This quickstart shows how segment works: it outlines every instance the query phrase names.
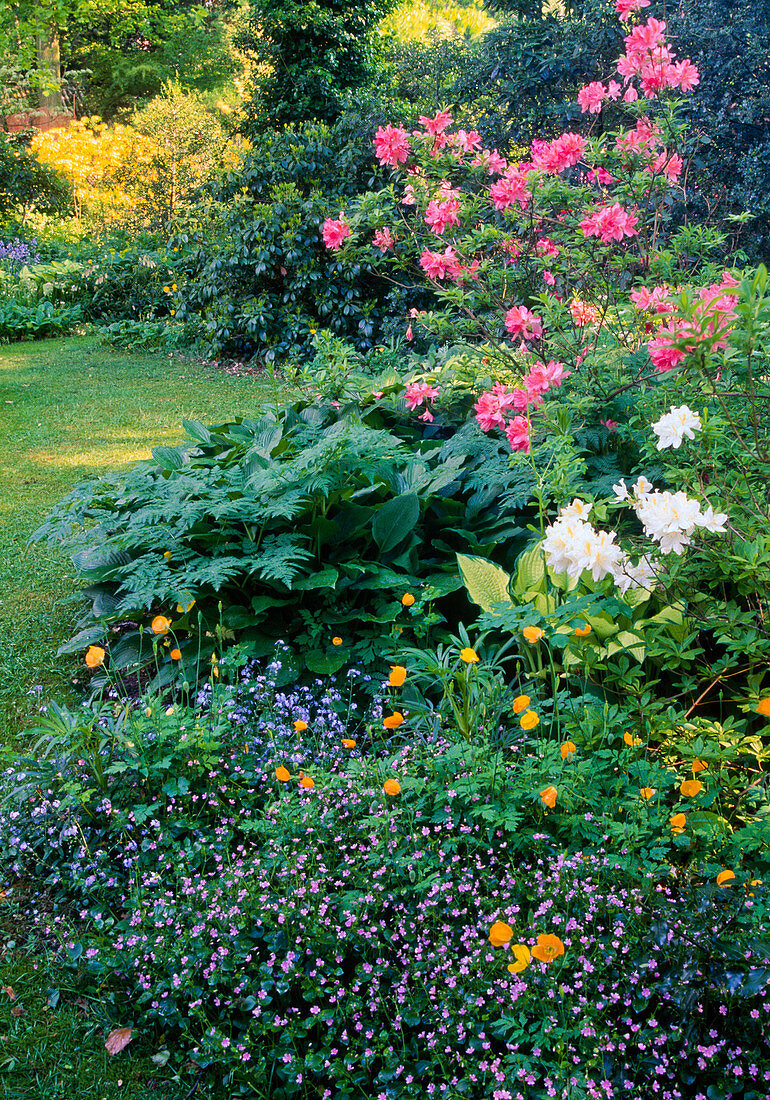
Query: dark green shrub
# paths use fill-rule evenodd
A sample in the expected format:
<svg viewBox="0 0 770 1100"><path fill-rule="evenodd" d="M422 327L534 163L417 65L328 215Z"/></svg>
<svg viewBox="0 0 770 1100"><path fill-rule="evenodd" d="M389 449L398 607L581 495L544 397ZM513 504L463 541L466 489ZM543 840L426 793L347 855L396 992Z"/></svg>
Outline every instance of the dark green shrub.
<svg viewBox="0 0 770 1100"><path fill-rule="evenodd" d="M197 312L207 329L206 353L211 358L266 359L307 355L312 329L327 328L364 351L380 341L389 324L405 327L404 290L379 276L369 264L342 265L325 247L320 233L326 217L350 204L352 197L377 184L369 145L351 119L332 128L318 124L261 136L238 170L227 175L214 194L220 212L215 233L190 231L185 246L192 254L187 267L189 278L178 311L180 319Z"/></svg>
<svg viewBox="0 0 770 1100"><path fill-rule="evenodd" d="M456 607L448 595L459 588L455 551L493 555L503 545L502 561L509 563L518 546L516 511L528 503L532 480L509 472L507 443L485 437L474 423L462 424L468 396L429 425L399 410L402 382L374 380L353 404L340 407L304 402L262 412L261 418L211 427L185 422L189 442L179 448L159 447L132 471L80 486L62 503L36 537L65 538L79 550L74 557L93 603L70 647L75 652L104 634L106 623L134 622L111 652L117 666L157 662L158 685L189 680L196 665L236 637L249 643L255 653L269 653L278 637L299 648L302 663L311 671L331 671L352 658L369 665L389 651L403 628L413 627L418 638L446 617L454 620L470 607L463 596ZM146 625L158 611L168 616L184 659L175 665ZM400 602L405 591L418 601L408 613Z"/></svg>

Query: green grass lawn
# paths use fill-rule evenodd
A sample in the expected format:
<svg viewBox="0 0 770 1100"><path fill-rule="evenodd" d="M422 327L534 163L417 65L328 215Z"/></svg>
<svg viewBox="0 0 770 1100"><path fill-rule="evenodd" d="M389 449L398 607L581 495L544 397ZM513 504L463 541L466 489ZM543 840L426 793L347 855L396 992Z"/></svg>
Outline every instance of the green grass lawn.
<svg viewBox="0 0 770 1100"><path fill-rule="evenodd" d="M63 554L40 544L27 548L28 539L53 504L81 480L125 466L147 455L154 444L179 442L182 418L214 423L239 414L253 415L261 403L275 395L270 380L253 376L234 377L204 364L158 355L138 355L108 351L91 338L72 338L14 345L0 349L0 573L0 743L20 745L41 698L76 699L73 681L80 673L78 662L56 657L57 646L72 632L74 580L71 565ZM0 1100L57 1100L71 1096L83 1100L139 1100L152 1095L172 1100L186 1096L195 1080L194 1066L181 1078L150 1060L153 1048L138 1042L113 1058L104 1050L104 1037L112 1025L104 1005L84 1000L40 945L12 885L0 881ZM201 1081L196 1096L211 1096ZM27 694L39 684L40 694Z"/></svg>
<svg viewBox="0 0 770 1100"><path fill-rule="evenodd" d="M26 694L39 684L43 695L66 700L78 670L70 659L56 658L57 645L72 633L74 588L71 564L61 553L38 544L27 549L27 541L53 504L81 480L120 468L148 455L153 444L179 442L182 418L212 423L240 414L250 415L275 392L268 378L253 376L234 377L208 365L165 355L140 355L108 350L90 336L10 345L0 349L0 526L0 741L12 741L27 727L38 697Z"/></svg>

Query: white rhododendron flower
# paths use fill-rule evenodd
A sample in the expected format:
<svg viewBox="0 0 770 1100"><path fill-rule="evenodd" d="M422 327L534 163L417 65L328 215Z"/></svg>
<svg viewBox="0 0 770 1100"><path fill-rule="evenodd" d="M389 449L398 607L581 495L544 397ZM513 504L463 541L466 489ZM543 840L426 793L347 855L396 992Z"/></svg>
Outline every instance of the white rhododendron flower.
<svg viewBox="0 0 770 1100"><path fill-rule="evenodd" d="M629 495L629 490L625 483L625 479L621 478L619 482L612 486L616 501L622 502L628 499Z"/></svg>
<svg viewBox="0 0 770 1100"><path fill-rule="evenodd" d="M636 499L640 499L651 492L654 489L652 483L642 474L632 488L633 495Z"/></svg>
<svg viewBox="0 0 770 1100"><path fill-rule="evenodd" d="M677 407L671 406L671 411L661 416L657 423L652 425L653 432L659 437L656 449L661 450L671 447L679 449L685 436L691 439L695 438L694 432L702 429L701 417L686 405Z"/></svg>
<svg viewBox="0 0 770 1100"><path fill-rule="evenodd" d="M563 507L560 511L560 519L577 519L587 521L593 506L592 503L583 501L576 497L570 505Z"/></svg>
<svg viewBox="0 0 770 1100"><path fill-rule="evenodd" d="M614 573L615 583L621 594L625 594L630 588L644 588L651 591L657 581L657 575L653 565L648 555L644 555L636 565L632 565L629 560L621 563Z"/></svg>

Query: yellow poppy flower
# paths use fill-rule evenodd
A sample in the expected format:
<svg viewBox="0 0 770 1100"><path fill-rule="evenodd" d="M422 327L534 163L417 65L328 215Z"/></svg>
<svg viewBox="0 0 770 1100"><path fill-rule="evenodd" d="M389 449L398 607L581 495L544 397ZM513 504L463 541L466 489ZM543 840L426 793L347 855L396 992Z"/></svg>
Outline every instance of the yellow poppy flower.
<svg viewBox="0 0 770 1100"><path fill-rule="evenodd" d="M512 973L520 973L527 968L531 959L531 953L528 947L522 944L517 944L512 946L511 951L516 961L507 965L507 969Z"/></svg>
<svg viewBox="0 0 770 1100"><path fill-rule="evenodd" d="M336 647L343 645L343 640L340 636L336 636L332 638L332 645Z"/></svg>
<svg viewBox="0 0 770 1100"><path fill-rule="evenodd" d="M684 797L694 797L703 789L703 785L700 781L692 779L694 780L685 780L680 786L680 791Z"/></svg>
<svg viewBox="0 0 770 1100"><path fill-rule="evenodd" d="M460 650L460 657L465 664L478 663L479 658L475 650L469 647L466 647Z"/></svg>
<svg viewBox="0 0 770 1100"><path fill-rule="evenodd" d="M172 648L169 655L172 660L177 661L181 660L182 656L181 650L178 648Z"/></svg>
<svg viewBox="0 0 770 1100"><path fill-rule="evenodd" d="M341 740L341 744L346 748L351 749L356 746L356 740L351 738L345 738Z"/></svg>
<svg viewBox="0 0 770 1100"><path fill-rule="evenodd" d="M732 885L732 884L736 877L734 872L728 869L724 869L716 876L716 882L719 887Z"/></svg>
<svg viewBox="0 0 770 1100"><path fill-rule="evenodd" d="M87 648L84 660L87 667L92 669L98 667L104 663L106 652L101 646L92 645Z"/></svg>
<svg viewBox="0 0 770 1100"><path fill-rule="evenodd" d="M518 714L525 710L529 705L531 700L529 696L525 694L521 694L514 699L512 707L514 713Z"/></svg>
<svg viewBox="0 0 770 1100"><path fill-rule="evenodd" d="M758 714L765 716L770 716L770 696L768 696L759 701L756 709Z"/></svg>
<svg viewBox="0 0 770 1100"><path fill-rule="evenodd" d="M532 948L531 953L532 957L549 964L555 959L565 953L565 946L558 936L550 934L542 934L538 936L537 944Z"/></svg>
<svg viewBox="0 0 770 1100"><path fill-rule="evenodd" d="M652 799L656 792L656 789L649 787L642 787L639 792L641 799L648 800Z"/></svg>
<svg viewBox="0 0 770 1100"><path fill-rule="evenodd" d="M693 760L692 768L693 776L708 768L708 763L700 759Z"/></svg>
<svg viewBox="0 0 770 1100"><path fill-rule="evenodd" d="M549 808L554 808L557 798L557 789L553 786L548 786L539 792L540 797L544 804Z"/></svg>
<svg viewBox="0 0 770 1100"><path fill-rule="evenodd" d="M307 776L301 775L299 781L301 786L306 789L312 789L315 785L313 779Z"/></svg>
<svg viewBox="0 0 770 1100"><path fill-rule="evenodd" d="M189 612L194 606L196 601L192 598L189 602L183 605L182 603L177 603L176 607L176 611L181 614L185 614Z"/></svg>
<svg viewBox="0 0 770 1100"><path fill-rule="evenodd" d="M390 730L396 729L403 723L404 719L403 715L399 712L395 712L383 720L383 727Z"/></svg>
<svg viewBox="0 0 770 1100"><path fill-rule="evenodd" d="M401 597L401 602L404 607L408 607L412 606L415 602L415 597L410 593L406 593Z"/></svg>
<svg viewBox="0 0 770 1100"><path fill-rule="evenodd" d="M534 712L529 710L524 712L520 719L520 725L522 729L527 730L534 729L540 722L539 716Z"/></svg>
<svg viewBox="0 0 770 1100"><path fill-rule="evenodd" d="M585 626L581 627L575 628L574 633L576 636L581 638L589 636L591 633L591 628L590 624L586 624Z"/></svg>
<svg viewBox="0 0 770 1100"><path fill-rule="evenodd" d="M405 667L396 665L398 666L391 666L391 669L389 677L389 685L393 687L401 687L405 682L407 671Z"/></svg>
<svg viewBox="0 0 770 1100"><path fill-rule="evenodd" d="M494 947L499 947L509 943L513 935L513 930L510 925L502 921L495 921L491 927L489 933L488 938Z"/></svg>
<svg viewBox="0 0 770 1100"><path fill-rule="evenodd" d="M162 615L158 615L152 620L151 627L152 632L158 635L164 635L170 631L171 623L169 619Z"/></svg>
<svg viewBox="0 0 770 1100"><path fill-rule="evenodd" d="M671 816L670 821L670 828L673 834L681 834L685 829L687 818L684 813L678 813Z"/></svg>
<svg viewBox="0 0 770 1100"><path fill-rule="evenodd" d="M544 632L540 627L532 626L528 626L522 629L523 636L528 643L534 644L544 637Z"/></svg>
<svg viewBox="0 0 770 1100"><path fill-rule="evenodd" d="M569 740L560 745L560 754L562 759L566 759L575 754L577 748L574 742Z"/></svg>
<svg viewBox="0 0 770 1100"><path fill-rule="evenodd" d="M284 766L280 766L275 769L275 774L277 779L281 782L288 782L292 779L290 773Z"/></svg>
<svg viewBox="0 0 770 1100"><path fill-rule="evenodd" d="M396 779L387 779L382 787L385 794L391 797L397 797L401 792L401 785Z"/></svg>
<svg viewBox="0 0 770 1100"><path fill-rule="evenodd" d="M640 747L643 743L642 739L633 735L629 732L624 732L623 739L626 745L630 747Z"/></svg>

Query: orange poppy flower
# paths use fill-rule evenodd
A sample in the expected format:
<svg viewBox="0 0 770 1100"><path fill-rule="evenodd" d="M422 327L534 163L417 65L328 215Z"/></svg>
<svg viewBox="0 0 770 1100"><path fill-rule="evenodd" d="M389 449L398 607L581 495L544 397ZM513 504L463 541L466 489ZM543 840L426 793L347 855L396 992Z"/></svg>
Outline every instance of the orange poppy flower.
<svg viewBox="0 0 770 1100"><path fill-rule="evenodd" d="M544 632L540 627L532 626L528 626L522 629L523 636L528 643L534 644L544 637Z"/></svg>
<svg viewBox="0 0 770 1100"><path fill-rule="evenodd" d="M171 623L169 619L162 615L158 615L152 620L151 627L152 632L158 635L164 635L170 631Z"/></svg>
<svg viewBox="0 0 770 1100"><path fill-rule="evenodd" d="M106 652L101 646L92 645L87 648L84 660L87 667L93 669L98 667L104 663Z"/></svg>
<svg viewBox="0 0 770 1100"><path fill-rule="evenodd" d="M522 729L527 730L534 729L540 722L539 716L533 711L527 710L522 715L519 721Z"/></svg>
<svg viewBox="0 0 770 1100"><path fill-rule="evenodd" d="M401 786L398 780L392 779L387 779L382 787L385 794L391 797L397 797L401 792Z"/></svg>
<svg viewBox="0 0 770 1100"><path fill-rule="evenodd" d="M765 716L770 716L770 696L768 696L759 701L756 709L758 714Z"/></svg>
<svg viewBox="0 0 770 1100"><path fill-rule="evenodd" d="M299 719L294 722L294 728L295 732L302 732L308 729L308 724L303 720Z"/></svg>
<svg viewBox="0 0 770 1100"><path fill-rule="evenodd" d="M557 789L553 786L548 786L539 792L540 797L544 804L549 808L554 808L557 797Z"/></svg>
<svg viewBox="0 0 770 1100"><path fill-rule="evenodd" d="M290 773L284 766L280 766L275 769L275 774L277 779L281 782L288 782L292 779Z"/></svg>
<svg viewBox="0 0 770 1100"><path fill-rule="evenodd" d="M708 768L708 764L705 760L697 759L693 761L692 768L693 776Z"/></svg>
<svg viewBox="0 0 770 1100"><path fill-rule="evenodd" d="M383 725L386 729L393 730L398 728L404 721L403 713L395 712L383 720Z"/></svg>
<svg viewBox="0 0 770 1100"><path fill-rule="evenodd" d="M392 687L401 687L405 682L407 671L405 667L396 665L398 666L391 666L391 669L389 677L389 685Z"/></svg>
<svg viewBox="0 0 770 1100"><path fill-rule="evenodd" d="M182 657L181 649L177 648L172 648L169 655L172 660L176 661L180 661Z"/></svg>
<svg viewBox="0 0 770 1100"><path fill-rule="evenodd" d="M349 738L344 738L341 742L342 745L350 750L356 746L356 740Z"/></svg>
<svg viewBox="0 0 770 1100"><path fill-rule="evenodd" d="M673 834L679 834L683 833L685 828L687 819L685 813L678 813L670 817L670 828Z"/></svg>
<svg viewBox="0 0 770 1100"><path fill-rule="evenodd" d="M656 792L656 789L649 787L642 787L639 792L641 799L648 800L652 799Z"/></svg>
<svg viewBox="0 0 770 1100"><path fill-rule="evenodd" d="M299 782L302 787L306 789L312 789L314 786L314 780L311 778L301 774Z"/></svg>
<svg viewBox="0 0 770 1100"><path fill-rule="evenodd" d="M574 742L569 740L560 745L560 754L563 760L570 757L575 753L577 748Z"/></svg>
<svg viewBox="0 0 770 1100"><path fill-rule="evenodd" d="M522 944L517 944L512 946L511 951L516 961L507 965L507 969L512 973L519 973L526 969L530 962L531 958L531 953L528 947Z"/></svg>
<svg viewBox="0 0 770 1100"><path fill-rule="evenodd" d="M407 592L401 597L401 602L404 607L408 607L412 606L415 602L415 598L412 594Z"/></svg>
<svg viewBox="0 0 770 1100"><path fill-rule="evenodd" d="M640 747L643 743L642 739L633 735L629 732L624 732L623 739L626 745L630 747Z"/></svg>
<svg viewBox="0 0 770 1100"><path fill-rule="evenodd" d="M343 645L343 640L340 636L336 636L332 638L332 645L337 647Z"/></svg>
<svg viewBox="0 0 770 1100"><path fill-rule="evenodd" d="M499 947L509 943L513 935L513 930L510 925L502 921L497 921L491 926L488 937L494 947Z"/></svg>
<svg viewBox="0 0 770 1100"><path fill-rule="evenodd" d="M680 791L684 797L695 797L703 788L703 784L697 780L692 779L683 781L680 787Z"/></svg>
<svg viewBox="0 0 770 1100"><path fill-rule="evenodd" d="M529 705L531 700L529 696L525 694L521 694L514 699L512 707L514 713L518 714L525 710Z"/></svg>
<svg viewBox="0 0 770 1100"><path fill-rule="evenodd" d="M736 877L734 872L728 869L724 869L716 876L716 882L719 887L728 886L732 884Z"/></svg>
<svg viewBox="0 0 770 1100"><path fill-rule="evenodd" d="M576 636L581 638L589 636L591 633L591 628L590 624L586 624L586 625L582 627L578 627L574 629L574 633Z"/></svg>
<svg viewBox="0 0 770 1100"><path fill-rule="evenodd" d="M550 934L542 934L538 936L537 944L531 950L531 955L538 960L549 964L555 959L565 953L565 946L558 936Z"/></svg>

